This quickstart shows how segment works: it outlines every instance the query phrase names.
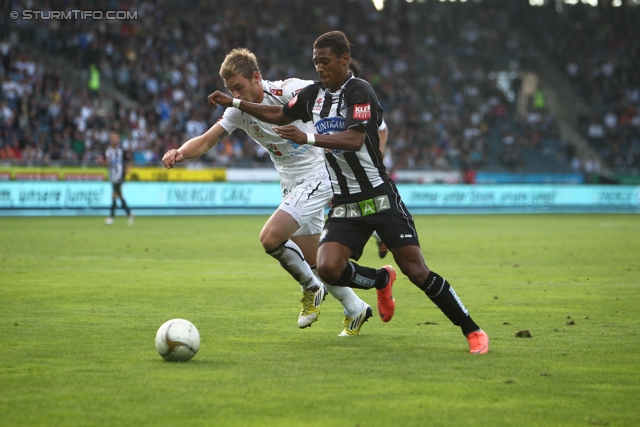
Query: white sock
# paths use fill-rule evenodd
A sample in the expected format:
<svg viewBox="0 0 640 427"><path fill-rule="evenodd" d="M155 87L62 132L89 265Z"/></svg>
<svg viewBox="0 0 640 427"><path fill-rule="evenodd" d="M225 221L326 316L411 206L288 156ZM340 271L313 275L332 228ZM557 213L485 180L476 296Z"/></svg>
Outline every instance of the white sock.
<svg viewBox="0 0 640 427"><path fill-rule="evenodd" d="M372 234L372 235L375 239L378 244L382 242L382 240L376 231L375 230Z"/></svg>
<svg viewBox="0 0 640 427"><path fill-rule="evenodd" d="M329 293L341 303L347 316L351 318L355 317L364 307L365 302L359 298L351 288L347 287L333 286L325 284Z"/></svg>
<svg viewBox="0 0 640 427"><path fill-rule="evenodd" d="M279 261L280 265L299 283L303 291L308 290L317 290L321 285L320 281L314 274L310 266L305 260L301 250L293 241L287 240L274 250L267 253Z"/></svg>
<svg viewBox="0 0 640 427"><path fill-rule="evenodd" d="M345 313L348 317L352 318L358 315L363 308L364 308L365 302L358 297L352 289L348 287L344 287L328 285L318 277L321 282L324 283L329 293L342 304ZM313 273L317 276L317 271L314 266L312 269Z"/></svg>

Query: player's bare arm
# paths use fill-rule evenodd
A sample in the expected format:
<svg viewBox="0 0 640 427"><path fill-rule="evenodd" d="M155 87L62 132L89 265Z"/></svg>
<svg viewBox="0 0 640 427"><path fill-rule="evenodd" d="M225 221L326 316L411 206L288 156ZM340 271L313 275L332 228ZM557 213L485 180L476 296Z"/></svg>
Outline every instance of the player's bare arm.
<svg viewBox="0 0 640 427"><path fill-rule="evenodd" d="M208 96L210 107L216 107L219 105L225 107L230 107L234 106L244 112L262 121L278 125L285 125L291 123L292 119L283 114L281 106L257 104L231 97L230 96L219 91L216 91ZM235 100L236 105L232 105Z"/></svg>
<svg viewBox="0 0 640 427"><path fill-rule="evenodd" d="M163 156L162 161L166 168L169 169L173 168L175 164L185 159L189 159L198 158L215 146L223 138L228 135L224 128L220 124L216 124L202 135L193 138L188 141L179 148L170 150Z"/></svg>
<svg viewBox="0 0 640 427"><path fill-rule="evenodd" d="M313 134L314 141L313 145L323 148L350 151L359 151L365 141L365 135L361 125L338 133L327 135ZM294 125L282 126L272 128L282 138L298 144L309 144L308 135Z"/></svg>
<svg viewBox="0 0 640 427"><path fill-rule="evenodd" d="M385 154L385 150L388 137L389 128L385 126L385 128L379 131L380 144L379 147L381 153L383 158L384 158Z"/></svg>

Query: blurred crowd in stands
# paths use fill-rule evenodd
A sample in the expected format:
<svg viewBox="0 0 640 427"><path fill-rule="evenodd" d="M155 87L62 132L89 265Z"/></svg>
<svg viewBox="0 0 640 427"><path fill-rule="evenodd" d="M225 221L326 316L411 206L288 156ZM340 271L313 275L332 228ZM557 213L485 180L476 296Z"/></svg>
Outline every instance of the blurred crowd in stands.
<svg viewBox="0 0 640 427"><path fill-rule="evenodd" d="M604 161L617 170L627 170L640 168L640 39L639 35L640 7L614 7L596 8L580 5L576 7L565 7L562 13L557 13L555 6L540 9L532 22L545 51L551 55L573 84L575 89L588 104L589 110L580 112L577 125L580 131L596 149ZM574 159L574 163L582 161L584 167L590 168L595 161L591 159Z"/></svg>
<svg viewBox="0 0 640 427"><path fill-rule="evenodd" d="M219 118L223 109L211 110L206 103L207 94L225 87L217 72L226 53L234 47L246 47L256 52L264 79L277 80L289 77L316 78L311 59L312 43L318 35L335 28L344 31L353 43L352 56L365 64L361 76L372 84L382 104L391 131L385 161L390 169L468 170L500 167L516 169L527 164L522 149L559 152L568 171L571 167L571 150L563 144L556 120L540 96L526 101L526 112L518 114L519 72L536 60L531 38L522 36L518 19L532 10L521 2L445 3L389 2L383 13L375 10L370 0L309 2L298 0L172 1L144 1L94 0L91 9L137 11L136 20L9 20L1 31L0 160L96 162L105 148L109 130L121 131L125 146L133 152L135 164L157 164L164 152L203 132ZM608 149L606 160L638 167L639 92L638 39L631 37L634 21L619 13L619 20L603 29L599 16L584 20L580 38L574 40L563 16L554 16L541 8L539 17L549 29L544 40L548 48L574 72L576 85L597 114L588 117L587 133L594 142ZM252 165L268 163L268 154L241 132L234 132L202 159L216 165ZM65 70L46 67L40 58L20 48L26 43L47 54L65 57L70 68L89 70L87 83L70 81ZM48 0L35 4L28 0L7 1L3 14L35 7L42 10L90 9L86 4L67 0ZM636 57L625 57L624 51L635 47ZM108 88L115 88L128 102ZM591 128L600 122L600 132Z"/></svg>

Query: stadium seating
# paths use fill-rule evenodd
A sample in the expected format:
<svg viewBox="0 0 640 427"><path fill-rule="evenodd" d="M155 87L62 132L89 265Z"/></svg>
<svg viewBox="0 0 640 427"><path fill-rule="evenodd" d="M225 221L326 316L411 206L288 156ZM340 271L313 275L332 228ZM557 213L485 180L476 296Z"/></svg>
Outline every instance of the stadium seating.
<svg viewBox="0 0 640 427"><path fill-rule="evenodd" d="M245 46L257 53L265 79L293 77L315 78L309 49L317 35L340 27L354 44L352 54L364 64L362 77L370 81L380 99L390 131L386 162L391 169L470 169L566 172L572 169L572 158L567 156L567 142L561 139L557 120L546 107L528 103L527 110L536 114L535 120L517 111L512 77L535 61L532 37L542 21L548 30L541 41L558 61L567 60L561 53L575 48L585 50L598 32L582 31L581 46L571 46L558 35L566 33L566 18L548 8L532 8L503 0L464 3L436 2L389 2L385 11L377 12L369 0L346 1L328 0L311 8L299 2L291 2L286 9L255 7L253 0L189 2L189 7L176 10L173 2L144 2L129 7L124 1L94 1L95 9L137 10L137 19L105 22L88 20L10 21L2 33L2 93L0 97L0 159L20 157L23 162L94 162L105 147L107 129L121 130L137 164L156 164L166 149L180 145L196 130L214 123L222 112L209 110L205 98L211 91L224 87L217 70L225 54L233 47ZM617 166L638 167L639 135L638 99L623 105L616 95L631 96L619 90L607 92L606 103L593 105L595 95L584 85L590 70L581 67L575 89L588 96L597 120L613 108L619 117L630 116L627 126L620 123L599 142L603 159ZM202 160L214 165L265 165L269 156L243 134L236 131ZM68 78L73 72L48 66L27 53L30 47L51 57L62 58L72 69L85 72L92 63L98 66L104 88L90 99L84 82ZM511 71L511 87L497 78L496 71ZM638 82L638 68L636 64L631 82ZM49 9L61 7L59 2L49 1ZM599 29L597 18L588 24Z"/></svg>

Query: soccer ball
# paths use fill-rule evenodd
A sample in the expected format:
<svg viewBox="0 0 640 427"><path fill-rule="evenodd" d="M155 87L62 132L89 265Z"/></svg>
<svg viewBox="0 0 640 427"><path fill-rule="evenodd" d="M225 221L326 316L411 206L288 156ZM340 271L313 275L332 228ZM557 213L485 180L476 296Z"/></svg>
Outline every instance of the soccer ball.
<svg viewBox="0 0 640 427"><path fill-rule="evenodd" d="M199 350L200 342L200 337L197 328L189 321L177 318L166 321L158 330L156 336L155 345L158 352L166 361L188 361L194 357Z"/></svg>

